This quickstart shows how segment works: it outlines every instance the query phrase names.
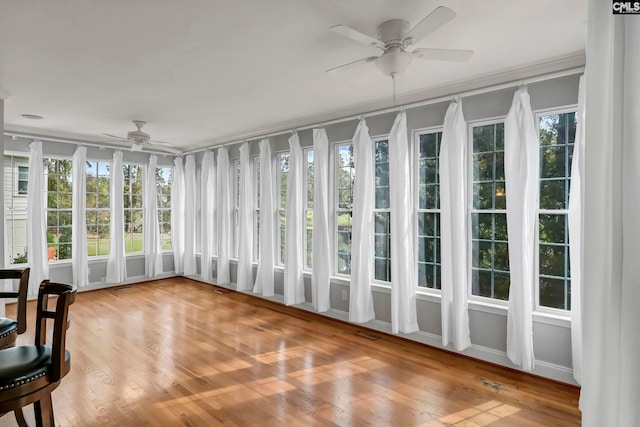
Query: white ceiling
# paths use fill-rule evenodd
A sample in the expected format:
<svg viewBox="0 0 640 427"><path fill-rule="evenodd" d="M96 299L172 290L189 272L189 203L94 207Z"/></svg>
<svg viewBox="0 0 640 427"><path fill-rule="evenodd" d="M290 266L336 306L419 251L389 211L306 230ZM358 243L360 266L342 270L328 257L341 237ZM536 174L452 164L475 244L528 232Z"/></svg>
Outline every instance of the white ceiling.
<svg viewBox="0 0 640 427"><path fill-rule="evenodd" d="M407 19L413 26L440 4L455 10L457 18L423 40L417 47L475 49L475 56L466 64L415 60L398 81L398 95L408 95L583 52L586 15L586 0L189 0L55 0L1 0L0 5L0 90L11 94L5 101L5 129L67 137L96 142L110 141L102 133L123 134L133 129L132 119L147 120L145 130L155 139L172 142L184 150L193 149L329 118L368 111L372 106L391 105L392 82L371 64L339 73L327 74L325 69L378 53L377 49L358 44L329 31L330 25L345 24L375 37L377 25L391 18ZM22 114L42 115L44 120L35 121L22 118Z"/></svg>

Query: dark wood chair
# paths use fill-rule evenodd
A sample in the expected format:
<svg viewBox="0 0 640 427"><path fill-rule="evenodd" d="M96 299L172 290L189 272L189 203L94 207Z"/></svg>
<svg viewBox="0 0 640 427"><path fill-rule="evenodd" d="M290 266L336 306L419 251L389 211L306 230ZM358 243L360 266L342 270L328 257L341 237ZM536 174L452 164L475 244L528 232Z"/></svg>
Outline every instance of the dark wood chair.
<svg viewBox="0 0 640 427"><path fill-rule="evenodd" d="M0 416L14 410L19 426L27 426L22 411L23 406L33 403L37 426L55 426L51 396L51 392L58 387L62 379L70 370L70 354L66 349L66 334L69 324L69 306L75 301L76 287L65 284L51 283L45 280L40 285L38 296L35 331L35 344L31 346L22 346L0 350ZM47 319L53 319L53 330L51 346L46 344L47 330ZM48 306L50 297L57 297L55 304L55 311L51 311Z"/></svg>
<svg viewBox="0 0 640 427"><path fill-rule="evenodd" d="M18 335L24 333L27 327L26 310L27 297L30 268L24 269L0 269L0 279L19 279L19 284L18 291L6 292L0 292L0 298L13 298L17 299L17 320L4 317L0 317L0 350L14 346Z"/></svg>

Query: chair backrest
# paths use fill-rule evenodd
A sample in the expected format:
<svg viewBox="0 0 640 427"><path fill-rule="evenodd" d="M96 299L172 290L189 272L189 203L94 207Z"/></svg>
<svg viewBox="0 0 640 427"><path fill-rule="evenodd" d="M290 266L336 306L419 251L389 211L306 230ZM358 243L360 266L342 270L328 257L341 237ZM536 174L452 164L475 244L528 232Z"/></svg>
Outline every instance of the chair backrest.
<svg viewBox="0 0 640 427"><path fill-rule="evenodd" d="M77 288L74 286L66 284L54 283L46 280L41 283L39 288L36 318L35 345L46 345L46 325L47 319L53 319L54 324L51 347L52 347L52 362L50 376L52 382L58 381L63 375L65 359L66 343L66 333L69 326L69 307L75 300ZM57 296L57 300L55 304L55 311L49 310L48 306L49 300L49 296Z"/></svg>
<svg viewBox="0 0 640 427"><path fill-rule="evenodd" d="M19 279L19 286L17 292L0 292L0 298L17 298L17 319L18 329L17 333L21 334L25 332L27 327L27 297L30 271L29 267L24 269L0 269L0 279Z"/></svg>

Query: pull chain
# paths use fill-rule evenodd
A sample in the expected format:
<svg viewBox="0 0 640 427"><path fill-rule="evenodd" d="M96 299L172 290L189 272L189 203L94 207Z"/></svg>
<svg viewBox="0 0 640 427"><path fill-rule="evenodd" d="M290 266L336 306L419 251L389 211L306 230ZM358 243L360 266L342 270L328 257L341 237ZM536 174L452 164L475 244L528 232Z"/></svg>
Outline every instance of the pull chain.
<svg viewBox="0 0 640 427"><path fill-rule="evenodd" d="M393 84L393 104L394 110L397 106L396 95L396 73L391 73L391 76Z"/></svg>

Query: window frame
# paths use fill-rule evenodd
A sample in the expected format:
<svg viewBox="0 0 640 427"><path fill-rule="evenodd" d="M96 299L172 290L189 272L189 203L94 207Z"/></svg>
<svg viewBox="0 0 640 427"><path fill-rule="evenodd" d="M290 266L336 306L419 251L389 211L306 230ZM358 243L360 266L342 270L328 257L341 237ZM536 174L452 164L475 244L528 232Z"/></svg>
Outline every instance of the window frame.
<svg viewBox="0 0 640 427"><path fill-rule="evenodd" d="M338 218L339 212L351 212L351 218L353 218L353 199L351 209L339 208L339 193L338 189L339 179L338 175L340 167L338 163L338 155L340 146L353 146L353 139L337 141L331 143L331 152L333 153L330 159L330 172L332 179L329 196L333 201L332 214L330 220L330 224L332 231L332 240L333 262L332 275L343 280L350 280L351 276L349 269L349 274L338 272L339 259L338 227ZM355 167L354 169L354 181L355 179ZM351 257L351 248L349 254Z"/></svg>
<svg viewBox="0 0 640 427"><path fill-rule="evenodd" d="M172 210L171 206L172 202L171 195L171 189L174 177L175 169L173 166L158 165L155 169L166 169L170 170L170 178L168 186L169 203L169 207L162 207L160 198L162 197L162 193L159 191L158 181L156 180L157 203L158 217L158 223L160 230L160 234L161 246L162 248L162 240L164 234L162 230L163 224L168 224L170 232L169 234L171 241L171 246L167 249L161 248L163 253L173 252L173 244L172 223L171 219L172 215ZM163 212L169 212L170 221L168 223L163 220Z"/></svg>
<svg viewBox="0 0 640 427"><path fill-rule="evenodd" d="M233 195L232 199L233 205L232 225L233 229L233 237L232 258L236 259L238 258L239 242L239 212L240 196L239 198L241 169L240 159L236 158L231 161L232 167L232 175L233 181L232 185Z"/></svg>
<svg viewBox="0 0 640 427"><path fill-rule="evenodd" d="M541 177L539 177L537 187L537 198L538 200L536 217L537 221L535 236L535 269L534 312L548 314L563 317L569 317L571 314L571 309L566 310L552 307L544 306L540 304L540 261L539 257L540 253L539 244L540 246L539 233L540 229L539 222L540 215L548 214L553 215L564 215L567 226L567 238L569 234L568 225L568 219L569 207L567 203L566 209L540 209L540 185ZM540 118L544 116L557 115L572 113L578 114L578 105L572 105L554 108L533 110L534 116L536 133L538 138L538 147L540 150ZM570 255L569 241L568 240L566 258L565 271L568 266ZM539 163L539 168L543 167L541 157ZM567 277L570 282L571 280L570 271ZM567 167L571 169L571 162ZM571 178L571 174L569 174L569 181ZM568 297L570 300L570 291Z"/></svg>
<svg viewBox="0 0 640 427"><path fill-rule="evenodd" d="M372 265L372 284L380 285L388 287L392 286L391 255L391 200L390 171L388 171L389 179L389 208L377 208L376 205L377 198L375 181L376 173L376 154L377 144L383 141L387 141L387 159L389 156L389 151L390 147L389 134L385 135L378 135L371 137L373 144L373 151L372 155L373 163L372 167L373 173L372 182L373 200L374 204L373 209L373 256L370 261ZM376 235L380 234L376 232L376 214L383 213L388 214L389 222L388 245L388 253L386 257L380 257L376 256L376 241ZM376 278L376 259L388 260L389 266L389 281ZM390 163L388 160L387 166L389 169Z"/></svg>
<svg viewBox="0 0 640 427"><path fill-rule="evenodd" d="M44 182L45 206L45 223L47 236L49 231L48 214L50 211L61 212L63 211L68 212L72 217L73 203L73 186L71 186L71 208L49 208L48 203L48 195L49 191L48 186L48 171L44 163L45 160L69 161L71 165L71 181L73 178L73 158L70 156L44 155L42 157L43 162ZM55 260L48 260L48 264L56 264L69 263L72 261L72 257L60 259L57 256ZM73 219L69 226L71 229L71 234L73 231ZM72 241L67 242L73 252ZM60 221L56 227L60 228ZM47 241L47 248L49 248L49 244ZM58 243L57 249L59 249L59 241ZM59 250L55 253L58 254Z"/></svg>
<svg viewBox="0 0 640 427"><path fill-rule="evenodd" d="M477 210L473 208L473 128L489 125L504 124L506 120L506 116L496 116L498 117L485 118L467 122L467 144L468 152L466 162L467 183L468 187L467 192L467 220L466 231L468 247L467 250L467 268L468 274L467 293L468 301L474 303L479 303L485 305L493 306L508 307L508 299L504 300L473 294L473 236L472 215L475 213L482 213L489 214L504 213L506 217L506 197L505 200L505 209L495 209ZM505 177L505 189L506 187L506 175ZM508 244L508 235L507 237L507 246Z"/></svg>
<svg viewBox="0 0 640 427"><path fill-rule="evenodd" d="M91 159L87 158L85 163L94 163L96 167L96 187L95 192L90 193L87 189L87 182L88 174L87 170L88 166L86 164L84 169L85 189L85 222L86 230L85 243L88 251L89 247L88 236L88 228L91 226L100 227L99 220L94 224L88 222L88 214L91 212L96 212L97 217L102 212L107 212L109 219L109 235L108 239L102 239L98 238L96 244L96 255L89 255L87 252L87 257L90 259L109 258L109 252L105 255L98 255L101 241L107 240L109 248L112 237L111 228L111 216L110 209L111 203L109 203L109 207L95 207L89 208L87 205L87 197L91 194L95 194L96 198L96 206L99 194L97 182L100 177L100 165L107 165L109 174L109 201L111 196L111 190L113 170L113 163L111 160L99 159Z"/></svg>
<svg viewBox="0 0 640 427"><path fill-rule="evenodd" d="M303 219L304 223L304 234L303 239L305 250L305 258L303 264L303 271L312 271L313 265L313 247L309 247L308 230L310 229L312 235L311 242L311 246L313 239L313 206L314 201L313 194L315 188L312 184L312 199L309 201L309 166L311 163L312 171L314 167L315 154L312 146L310 147L303 148L303 157L305 169L304 172L304 215ZM311 254L311 263L307 265L308 254ZM308 224L309 218L311 218L312 222L310 228ZM309 162L309 155L311 155L311 162ZM311 179L314 179L313 171ZM311 202L311 207L309 207L309 202Z"/></svg>
<svg viewBox="0 0 640 427"><path fill-rule="evenodd" d="M15 180L15 191L14 196L19 197L26 197L28 194L28 181L29 169L29 165L18 164L14 166L18 167L17 168ZM26 180L20 178L21 168L26 169L27 176ZM20 187L20 183L27 181L27 189L23 192L21 192ZM13 154L12 157L16 157Z"/></svg>
<svg viewBox="0 0 640 427"><path fill-rule="evenodd" d="M441 212L441 207L439 202L437 208L420 208L420 139L422 135L433 134L440 133L440 150L442 145L442 136L444 129L443 125L432 126L413 130L414 152L415 161L414 182L415 214L414 220L415 224L414 229L414 249L416 256L416 262L418 273L419 274L419 252L418 241L420 237L419 224L419 219L418 217L420 213L430 213L437 214L440 218ZM417 292L437 296L441 296L442 293L441 289L418 285L419 281L419 276L416 285ZM439 175L438 177L438 200L441 201L440 191L441 185ZM438 165L438 175L440 171L440 151L437 152ZM441 251L439 255L440 266L442 262ZM441 240L441 230L439 230L439 237ZM438 225L441 226L441 220Z"/></svg>
<svg viewBox="0 0 640 427"><path fill-rule="evenodd" d="M27 193L23 194L19 194L18 190L19 184L19 167L23 166L29 168L29 163L30 157L28 152L24 152L4 151L3 163L6 158L10 158L11 178L11 188L3 193L3 197L5 197L5 234L7 241L7 247L8 267L13 266L26 266L29 262L21 263L14 263L14 248L22 248L25 256L27 255L27 237L28 219L27 221L28 212L26 199ZM15 238L14 215L17 212L24 214L24 227L17 230L24 229L24 246L20 245L14 245ZM24 207L16 210L13 201L15 199L21 200ZM26 162L22 160L16 163L16 158L27 160ZM11 226L8 225L11 220ZM7 199L11 202L7 203Z"/></svg>
<svg viewBox="0 0 640 427"><path fill-rule="evenodd" d="M286 155L289 156L289 163L290 161L290 152L286 150L282 150L275 153L277 169L276 172L276 185L277 190L276 194L277 212L278 212L277 219L277 227L276 246L277 250L275 262L275 266L282 268L284 267L286 258L286 231L284 232L285 236L285 242L282 241L283 235L282 237L283 231L281 222L281 218L284 217L286 222L286 183L285 181L285 197L284 206L281 205L283 204L282 197L282 162L281 158ZM287 172L287 177L290 172L290 162L289 164L289 168ZM285 231L286 229L286 223L285 221Z"/></svg>
<svg viewBox="0 0 640 427"><path fill-rule="evenodd" d="M253 167L253 177L252 175L253 183L253 224L252 228L253 236L253 255L252 259L255 264L259 261L259 245L260 237L259 233L260 215L260 199L261 201L260 192L261 173L260 156L256 155L252 157Z"/></svg>
<svg viewBox="0 0 640 427"><path fill-rule="evenodd" d="M125 246L125 257L132 256L138 256L143 255L145 250L144 245L144 235L145 231L144 214L144 181L145 177L148 172L148 166L143 163L123 161L122 166L135 166L141 168L142 174L142 178L140 179L141 185L141 208L126 207L123 203L124 223L126 227L126 211L138 211L142 212L142 247L140 251L132 251L128 252L126 251L127 237L127 233L123 229ZM126 177L123 176L123 198L125 195L124 186L126 186ZM130 198L134 195L130 193ZM124 175L124 168L123 173Z"/></svg>

